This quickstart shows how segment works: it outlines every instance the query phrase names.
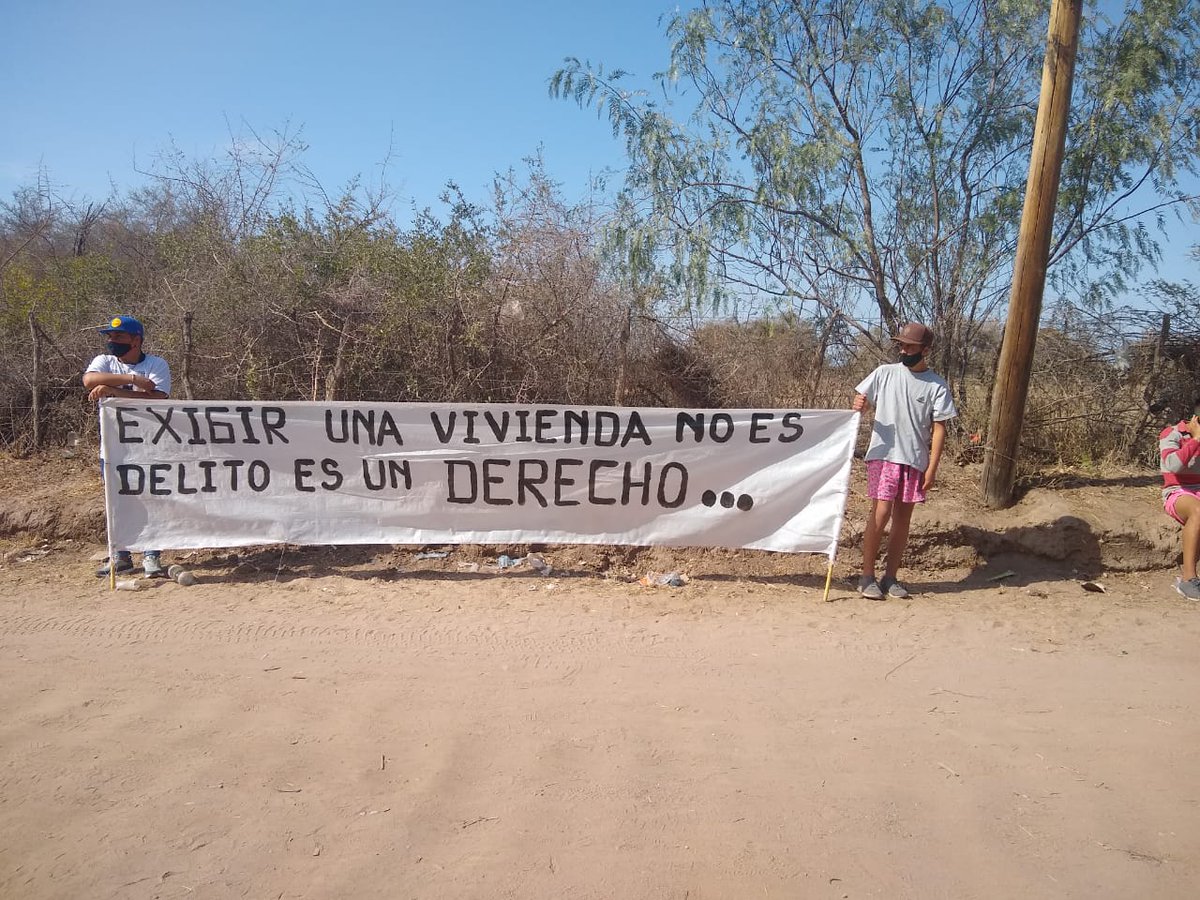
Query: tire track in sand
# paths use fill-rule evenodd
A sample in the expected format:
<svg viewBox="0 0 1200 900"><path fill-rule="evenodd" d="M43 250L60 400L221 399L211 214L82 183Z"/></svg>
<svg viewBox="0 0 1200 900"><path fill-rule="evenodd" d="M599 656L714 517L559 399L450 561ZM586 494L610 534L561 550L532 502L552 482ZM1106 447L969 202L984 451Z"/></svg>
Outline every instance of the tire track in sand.
<svg viewBox="0 0 1200 900"><path fill-rule="evenodd" d="M61 635L84 640L95 646L116 646L141 643L182 643L211 642L221 644L250 645L275 642L352 646L416 651L471 652L481 649L524 656L550 653L576 655L612 651L671 655L672 638L654 633L611 633L594 630L582 631L530 632L516 622L509 628L495 622L461 621L432 621L413 616L410 627L379 626L374 624L293 622L282 619L246 619L236 620L190 617L185 614L124 616L114 613L59 615L0 613L0 638Z"/></svg>

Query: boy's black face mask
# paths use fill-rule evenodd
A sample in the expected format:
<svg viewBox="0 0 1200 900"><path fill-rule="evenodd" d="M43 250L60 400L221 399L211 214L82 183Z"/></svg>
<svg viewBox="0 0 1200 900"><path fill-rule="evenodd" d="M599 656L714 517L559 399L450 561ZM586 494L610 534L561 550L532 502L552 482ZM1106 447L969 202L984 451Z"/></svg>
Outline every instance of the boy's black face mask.
<svg viewBox="0 0 1200 900"><path fill-rule="evenodd" d="M900 353L899 358L900 362L905 366L910 368L918 364L923 357L923 353L911 354Z"/></svg>

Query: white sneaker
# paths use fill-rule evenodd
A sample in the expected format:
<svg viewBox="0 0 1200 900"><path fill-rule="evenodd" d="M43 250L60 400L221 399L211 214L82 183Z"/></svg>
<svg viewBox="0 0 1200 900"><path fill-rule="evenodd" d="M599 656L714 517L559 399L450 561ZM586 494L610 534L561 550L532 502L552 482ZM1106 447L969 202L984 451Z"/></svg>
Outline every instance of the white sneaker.
<svg viewBox="0 0 1200 900"><path fill-rule="evenodd" d="M143 570L145 577L165 577L159 553L155 552L149 552L143 555Z"/></svg>

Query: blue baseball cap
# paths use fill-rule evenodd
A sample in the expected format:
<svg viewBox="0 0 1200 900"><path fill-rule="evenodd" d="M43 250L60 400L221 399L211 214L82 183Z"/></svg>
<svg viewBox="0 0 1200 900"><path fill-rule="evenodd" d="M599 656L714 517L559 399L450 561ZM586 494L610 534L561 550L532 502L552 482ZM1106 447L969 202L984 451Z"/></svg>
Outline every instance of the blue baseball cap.
<svg viewBox="0 0 1200 900"><path fill-rule="evenodd" d="M144 336L144 328L141 322L132 316L124 315L118 315L113 317L109 323L99 327L99 331L104 334L117 333L123 333L140 337Z"/></svg>

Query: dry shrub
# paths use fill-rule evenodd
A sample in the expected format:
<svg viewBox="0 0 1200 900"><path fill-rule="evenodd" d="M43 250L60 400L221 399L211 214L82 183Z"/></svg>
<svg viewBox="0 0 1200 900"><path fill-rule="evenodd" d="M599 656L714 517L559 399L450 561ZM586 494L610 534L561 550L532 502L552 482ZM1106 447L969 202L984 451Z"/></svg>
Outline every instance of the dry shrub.
<svg viewBox="0 0 1200 900"><path fill-rule="evenodd" d="M723 406L739 407L843 408L849 405L855 385L877 364L877 359L861 352L854 340L809 320L764 318L741 323L727 322L700 323L692 331L689 351L696 359L702 359L715 384L709 394Z"/></svg>
<svg viewBox="0 0 1200 900"><path fill-rule="evenodd" d="M665 314L670 299L660 287L635 291L606 267L599 249L604 214L592 205L567 206L536 170L526 182L505 181L487 215L460 201L444 223L428 215L402 230L373 204L346 197L322 211L257 210L253 229L230 231L225 199L213 206L205 192L182 198L165 187L145 191L90 222L85 252L77 221L45 225L46 240L25 244L18 226L0 226L0 246L21 248L3 271L0 322L12 336L28 334L27 311L34 310L45 333L40 384L43 439L51 444L94 433L94 407L85 400L78 376L101 343L91 327L116 312L139 314L148 326L147 350L167 356L176 377L176 396L194 398L608 404L744 408L847 408L855 385L881 362L891 361L886 342L859 334L838 321L782 316L737 322ZM1160 342L1153 319L1050 313L1057 326L1040 332L1023 433L1023 463L1079 465L1114 458L1153 459L1154 437L1162 423L1190 407L1200 375L1200 324L1185 316L1195 304L1188 300L1177 314L1187 326ZM946 451L963 460L983 455L1000 324L983 322L960 355L942 360L936 344L931 366L949 377L959 410ZM29 446L32 387L29 358L21 353L0 357L0 441L11 448Z"/></svg>
<svg viewBox="0 0 1200 900"><path fill-rule="evenodd" d="M637 377L638 394L646 399L650 405L696 408L719 408L724 406L724 387L710 362L694 348L662 335L653 353Z"/></svg>

